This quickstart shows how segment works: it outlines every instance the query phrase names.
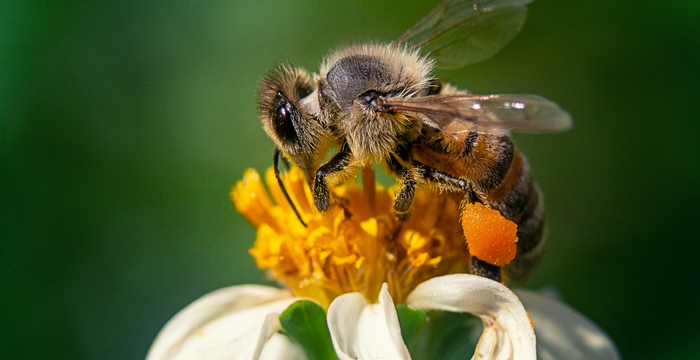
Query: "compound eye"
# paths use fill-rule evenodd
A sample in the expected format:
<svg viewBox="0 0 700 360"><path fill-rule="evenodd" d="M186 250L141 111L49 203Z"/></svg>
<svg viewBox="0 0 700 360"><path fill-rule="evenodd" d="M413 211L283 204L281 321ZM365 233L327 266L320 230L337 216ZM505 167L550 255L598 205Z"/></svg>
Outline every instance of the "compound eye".
<svg viewBox="0 0 700 360"><path fill-rule="evenodd" d="M295 145L298 141L298 137L293 120L294 113L298 110L288 100L284 94L279 90L272 104L272 109L273 111L271 115L273 129L280 140L291 145Z"/></svg>

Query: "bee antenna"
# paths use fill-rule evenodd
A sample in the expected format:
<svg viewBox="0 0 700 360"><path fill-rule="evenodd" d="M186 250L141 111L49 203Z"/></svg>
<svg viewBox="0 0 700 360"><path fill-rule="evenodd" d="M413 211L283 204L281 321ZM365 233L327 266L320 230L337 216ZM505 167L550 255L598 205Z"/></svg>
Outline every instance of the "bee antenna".
<svg viewBox="0 0 700 360"><path fill-rule="evenodd" d="M274 173L281 190L287 201L290 205L296 216L300 222L305 228L307 225L302 218L299 212L288 193L280 176L279 165L280 150L276 147L275 147L273 159L273 165ZM286 166L288 166L287 160L283 158Z"/></svg>

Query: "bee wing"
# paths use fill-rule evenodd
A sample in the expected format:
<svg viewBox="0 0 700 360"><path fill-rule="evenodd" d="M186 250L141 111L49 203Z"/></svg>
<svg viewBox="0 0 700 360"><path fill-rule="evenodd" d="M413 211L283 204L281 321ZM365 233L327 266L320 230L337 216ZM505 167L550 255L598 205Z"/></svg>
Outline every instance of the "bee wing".
<svg viewBox="0 0 700 360"><path fill-rule="evenodd" d="M524 94L478 95L471 94L464 95L439 95L420 97L396 99L388 99L381 105L389 111L397 111L409 113L420 120L426 125L450 133L456 133L468 131L475 131L491 133L501 133L508 130L527 133L548 133L564 131L572 127L572 120L569 114L555 103L541 96Z"/></svg>
<svg viewBox="0 0 700 360"><path fill-rule="evenodd" d="M524 24L527 10L525 5L534 0L445 0L400 37L396 42L409 44L419 47L437 61L435 66L445 69L455 69L487 59L499 51L520 31Z"/></svg>

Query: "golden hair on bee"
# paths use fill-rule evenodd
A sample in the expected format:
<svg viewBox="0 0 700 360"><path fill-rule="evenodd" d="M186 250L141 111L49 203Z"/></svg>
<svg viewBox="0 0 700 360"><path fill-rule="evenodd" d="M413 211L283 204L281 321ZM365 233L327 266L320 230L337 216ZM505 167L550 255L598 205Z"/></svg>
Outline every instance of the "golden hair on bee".
<svg viewBox="0 0 700 360"><path fill-rule="evenodd" d="M326 57L321 64L319 73L321 78L326 78L330 70L341 60L346 58L361 57L380 59L387 68L385 74L394 76L388 79L387 84L404 87L406 91L402 96L409 96L418 92L430 85L430 81L433 79L432 72L434 68L434 60L421 54L419 50L405 45L394 44L365 43L352 45L338 49Z"/></svg>
<svg viewBox="0 0 700 360"><path fill-rule="evenodd" d="M431 85L433 80L432 72L434 64L431 59L421 55L417 50L403 45L391 44L360 44L342 48L330 54L323 62L320 68L319 93L319 103L321 110L321 119L331 130L336 137L345 139L358 165L363 166L383 161L396 150L396 144L410 142L419 135L421 126L420 121L401 113L389 113L376 110L376 95L381 95L388 99L407 98L424 94Z"/></svg>

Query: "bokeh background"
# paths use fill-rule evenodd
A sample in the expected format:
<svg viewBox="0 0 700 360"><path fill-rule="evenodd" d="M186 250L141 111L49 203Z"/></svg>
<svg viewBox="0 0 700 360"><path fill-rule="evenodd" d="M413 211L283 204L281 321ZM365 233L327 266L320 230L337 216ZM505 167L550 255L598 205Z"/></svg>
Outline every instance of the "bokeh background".
<svg viewBox="0 0 700 360"><path fill-rule="evenodd" d="M227 195L246 167L263 170L271 164L272 146L256 121L256 86L263 73L285 59L314 72L329 49L358 41L391 41L436 5L438 0L370 0L329 3L320 0L254 1L57 1L20 0L0 3L0 358L143 359L154 336L172 315L199 296L226 285L267 282L247 254L255 233L236 212ZM575 129L557 135L515 135L520 148L527 155L547 199L550 236L545 259L526 288L550 287L607 331L626 359L700 359L698 275L700 268L700 180L698 131L700 127L700 1L572 1L538 0L529 6L529 18L521 34L504 50L486 62L438 75L476 93L535 93L554 99L574 115Z"/></svg>

